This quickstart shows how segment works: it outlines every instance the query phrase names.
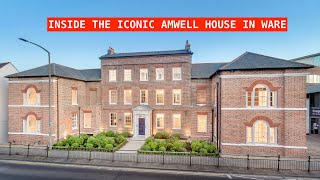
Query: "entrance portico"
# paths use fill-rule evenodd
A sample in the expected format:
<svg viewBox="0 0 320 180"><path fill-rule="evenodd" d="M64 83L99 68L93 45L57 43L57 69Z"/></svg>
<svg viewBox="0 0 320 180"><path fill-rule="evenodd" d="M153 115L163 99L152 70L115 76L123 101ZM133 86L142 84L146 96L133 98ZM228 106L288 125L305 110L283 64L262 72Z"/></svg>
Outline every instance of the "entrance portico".
<svg viewBox="0 0 320 180"><path fill-rule="evenodd" d="M133 113L133 138L145 138L150 136L151 134L151 114L153 109L150 106L146 105L141 105L132 109Z"/></svg>

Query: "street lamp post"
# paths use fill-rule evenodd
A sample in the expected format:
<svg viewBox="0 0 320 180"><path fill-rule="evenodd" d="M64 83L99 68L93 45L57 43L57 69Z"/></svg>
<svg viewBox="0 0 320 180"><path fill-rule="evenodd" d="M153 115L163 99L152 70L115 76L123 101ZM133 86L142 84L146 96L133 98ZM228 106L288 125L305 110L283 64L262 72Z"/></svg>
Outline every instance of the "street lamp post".
<svg viewBox="0 0 320 180"><path fill-rule="evenodd" d="M22 38L17 38L20 40L34 45L42 49L47 52L48 56L48 67L49 83L49 136L48 141L49 139L48 143L49 142L48 144L51 149L52 144L51 139L52 132L51 134L51 67L50 56L50 52L48 50L41 46L35 43Z"/></svg>

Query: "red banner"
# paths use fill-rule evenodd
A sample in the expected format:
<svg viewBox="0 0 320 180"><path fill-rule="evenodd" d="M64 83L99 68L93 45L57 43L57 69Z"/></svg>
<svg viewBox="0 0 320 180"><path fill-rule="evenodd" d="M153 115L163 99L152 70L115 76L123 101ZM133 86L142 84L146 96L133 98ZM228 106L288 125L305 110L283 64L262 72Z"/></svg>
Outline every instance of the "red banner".
<svg viewBox="0 0 320 180"><path fill-rule="evenodd" d="M47 17L47 31L52 32L92 32L96 31L99 32L286 32L288 29L288 19L285 17L206 17L195 17L191 18L187 17L186 18L182 17L173 18L173 17L164 18L154 17L156 18L148 17L145 18L141 17L133 18L135 17L122 17L118 18L114 17L99 17L95 18L91 17Z"/></svg>

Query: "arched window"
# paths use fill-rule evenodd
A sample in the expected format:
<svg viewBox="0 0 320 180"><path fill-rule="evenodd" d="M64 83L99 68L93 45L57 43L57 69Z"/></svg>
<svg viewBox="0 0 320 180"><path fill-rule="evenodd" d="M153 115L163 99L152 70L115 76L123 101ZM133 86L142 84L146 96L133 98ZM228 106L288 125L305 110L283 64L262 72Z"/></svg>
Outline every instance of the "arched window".
<svg viewBox="0 0 320 180"><path fill-rule="evenodd" d="M246 92L247 100L247 107L275 107L276 96L276 92L274 91L270 91L269 87L267 85L261 84L257 84L253 89L253 91L248 91Z"/></svg>
<svg viewBox="0 0 320 180"><path fill-rule="evenodd" d="M276 127L270 127L267 121L261 120L259 120L255 122L252 127L247 127L247 143L270 144L276 144Z"/></svg>
<svg viewBox="0 0 320 180"><path fill-rule="evenodd" d="M23 132L28 133L40 133L40 120L37 120L35 115L33 114L31 114L27 116L26 120L23 120Z"/></svg>
<svg viewBox="0 0 320 180"><path fill-rule="evenodd" d="M36 89L33 87L29 87L25 93L23 93L24 105L40 105L40 93L38 93Z"/></svg>

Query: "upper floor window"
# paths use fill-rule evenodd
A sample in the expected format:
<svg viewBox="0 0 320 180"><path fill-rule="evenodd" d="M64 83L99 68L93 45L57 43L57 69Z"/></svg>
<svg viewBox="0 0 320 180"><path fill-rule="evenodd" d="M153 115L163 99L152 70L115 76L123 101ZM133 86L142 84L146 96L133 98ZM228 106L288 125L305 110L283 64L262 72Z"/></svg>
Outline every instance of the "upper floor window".
<svg viewBox="0 0 320 180"><path fill-rule="evenodd" d="M78 93L77 89L73 89L71 90L72 92L72 105L78 105Z"/></svg>
<svg viewBox="0 0 320 180"><path fill-rule="evenodd" d="M181 80L182 79L181 76L181 67L174 67L173 69L172 67L172 72L173 78L172 76L173 80Z"/></svg>
<svg viewBox="0 0 320 180"><path fill-rule="evenodd" d="M132 104L132 90L124 90L124 104Z"/></svg>
<svg viewBox="0 0 320 180"><path fill-rule="evenodd" d="M131 75L131 69L124 69L124 81L131 81L132 80Z"/></svg>
<svg viewBox="0 0 320 180"><path fill-rule="evenodd" d="M124 126L127 127L132 127L132 114L130 113L124 113L125 122Z"/></svg>
<svg viewBox="0 0 320 180"><path fill-rule="evenodd" d="M116 71L117 70L109 70L109 82L112 82L117 80Z"/></svg>
<svg viewBox="0 0 320 180"><path fill-rule="evenodd" d="M156 105L163 105L164 103L164 90L162 89L157 89L156 92Z"/></svg>
<svg viewBox="0 0 320 180"><path fill-rule="evenodd" d="M36 91L37 90L33 87L29 87L26 92L27 93L23 93L23 100L24 98L23 103L25 105L40 105L40 93Z"/></svg>
<svg viewBox="0 0 320 180"><path fill-rule="evenodd" d="M148 104L148 90L140 90L140 104Z"/></svg>
<svg viewBox="0 0 320 180"><path fill-rule="evenodd" d="M41 128L40 123L41 121L36 119L36 116L32 114L28 115L26 120L23 120L23 132L28 133L40 133L40 126Z"/></svg>
<svg viewBox="0 0 320 180"><path fill-rule="evenodd" d="M247 107L275 107L276 101L276 91L270 91L267 85L257 84L253 89L253 91L248 91L246 92L247 100Z"/></svg>
<svg viewBox="0 0 320 180"><path fill-rule="evenodd" d="M140 81L148 81L148 69L140 69Z"/></svg>
<svg viewBox="0 0 320 180"><path fill-rule="evenodd" d="M73 113L71 118L72 122L72 130L75 129L77 129L77 123L78 119L77 116L78 118L77 113Z"/></svg>
<svg viewBox="0 0 320 180"><path fill-rule="evenodd" d="M84 113L84 128L91 128L91 113Z"/></svg>
<svg viewBox="0 0 320 180"><path fill-rule="evenodd" d="M156 68L156 80L164 80L164 68Z"/></svg>
<svg viewBox="0 0 320 180"><path fill-rule="evenodd" d="M320 83L320 75L308 75L307 78L307 83Z"/></svg>
<svg viewBox="0 0 320 180"><path fill-rule="evenodd" d="M117 104L117 90L109 90L109 104Z"/></svg>
<svg viewBox="0 0 320 180"><path fill-rule="evenodd" d="M181 89L173 89L173 105L181 105Z"/></svg>
<svg viewBox="0 0 320 180"><path fill-rule="evenodd" d="M117 125L117 114L115 113L110 113L110 126L112 127L116 127Z"/></svg>
<svg viewBox="0 0 320 180"><path fill-rule="evenodd" d="M277 128L275 127L270 127L267 121L261 120L259 120L255 122L252 127L246 127L247 141L247 143L254 143L271 144L276 144L276 140Z"/></svg>

